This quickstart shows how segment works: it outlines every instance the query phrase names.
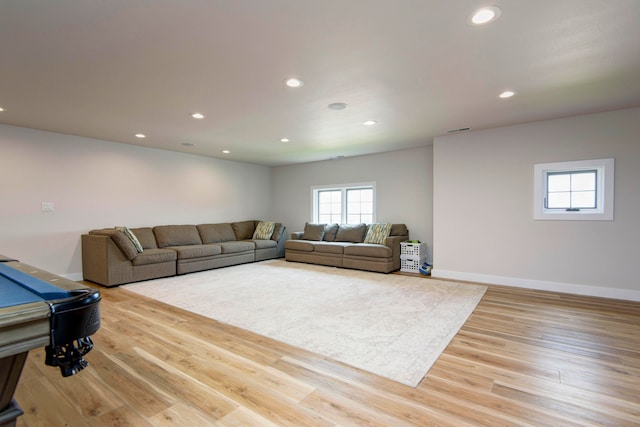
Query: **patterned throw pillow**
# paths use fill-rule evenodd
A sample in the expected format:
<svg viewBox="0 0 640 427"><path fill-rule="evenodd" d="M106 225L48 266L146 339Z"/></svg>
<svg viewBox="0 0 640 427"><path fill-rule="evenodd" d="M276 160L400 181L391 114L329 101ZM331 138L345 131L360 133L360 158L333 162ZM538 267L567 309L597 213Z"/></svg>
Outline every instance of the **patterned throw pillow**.
<svg viewBox="0 0 640 427"><path fill-rule="evenodd" d="M123 233L124 233L134 246L136 250L139 254L143 252L143 248L142 246L133 232L126 227L120 226L119 227L115 227L115 229Z"/></svg>
<svg viewBox="0 0 640 427"><path fill-rule="evenodd" d="M377 224L371 224L365 238L364 243L377 244L385 244L386 240L389 235L391 230L392 224L388 223L379 223Z"/></svg>
<svg viewBox="0 0 640 427"><path fill-rule="evenodd" d="M275 222L262 222L261 220L258 224L253 235L253 240L269 240L275 228Z"/></svg>

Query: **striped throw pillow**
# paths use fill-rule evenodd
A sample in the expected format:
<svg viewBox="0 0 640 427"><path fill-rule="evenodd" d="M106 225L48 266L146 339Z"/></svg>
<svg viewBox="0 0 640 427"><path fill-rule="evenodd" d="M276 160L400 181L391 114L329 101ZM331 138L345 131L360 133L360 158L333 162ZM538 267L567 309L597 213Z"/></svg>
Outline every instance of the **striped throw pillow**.
<svg viewBox="0 0 640 427"><path fill-rule="evenodd" d="M391 230L392 224L388 223L378 223L370 225L365 238L364 243L377 244L385 244L386 240L389 235Z"/></svg>

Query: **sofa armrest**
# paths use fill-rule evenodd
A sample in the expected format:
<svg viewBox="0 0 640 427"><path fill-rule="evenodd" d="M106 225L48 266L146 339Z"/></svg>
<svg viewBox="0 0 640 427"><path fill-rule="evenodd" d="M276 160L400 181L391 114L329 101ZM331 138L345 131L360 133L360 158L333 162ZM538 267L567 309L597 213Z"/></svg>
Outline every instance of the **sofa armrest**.
<svg viewBox="0 0 640 427"><path fill-rule="evenodd" d="M283 229L279 239L277 241L277 249L278 257L282 259L285 255L285 248L284 246L287 239L286 231L287 231L285 226L283 224Z"/></svg>
<svg viewBox="0 0 640 427"><path fill-rule="evenodd" d="M291 240L300 240L304 233L303 231L299 231L297 232L292 232L291 235Z"/></svg>
<svg viewBox="0 0 640 427"><path fill-rule="evenodd" d="M127 257L108 235L90 234L85 234L81 235L82 251L83 279L97 283L106 286L112 286L132 281L132 265Z"/></svg>
<svg viewBox="0 0 640 427"><path fill-rule="evenodd" d="M400 268L401 242L408 240L408 234L403 236L389 236L386 240L385 245L392 249L392 256L394 264L395 268L397 262L397 268Z"/></svg>

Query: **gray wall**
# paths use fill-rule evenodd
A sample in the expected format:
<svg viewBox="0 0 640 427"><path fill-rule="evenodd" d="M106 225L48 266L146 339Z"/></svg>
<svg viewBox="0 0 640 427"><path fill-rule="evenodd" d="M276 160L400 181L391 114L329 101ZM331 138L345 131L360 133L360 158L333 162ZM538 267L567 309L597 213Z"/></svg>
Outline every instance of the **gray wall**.
<svg viewBox="0 0 640 427"><path fill-rule="evenodd" d="M253 165L91 139L0 125L0 180L3 189L0 204L0 253L49 271L75 279L81 278L81 256L80 235L94 228L122 225L131 227L167 224L189 224L268 218L270 210L270 168ZM54 203L54 212L42 213L40 204L45 201Z"/></svg>
<svg viewBox="0 0 640 427"><path fill-rule="evenodd" d="M272 217L281 219L287 226L290 231L302 231L306 222L312 220L311 214L312 210L311 187L316 186L372 182L376 182L377 206L377 222L404 223L409 227L411 238L427 242L429 258L433 247L432 236L432 193L433 189L432 170L432 146L385 153L273 168L272 174L273 202Z"/></svg>
<svg viewBox="0 0 640 427"><path fill-rule="evenodd" d="M434 276L632 299L640 299L640 282L637 269L638 245L640 237L640 108L568 118L440 137L434 140ZM533 164L615 157L615 221L533 221Z"/></svg>
<svg viewBox="0 0 640 427"><path fill-rule="evenodd" d="M378 202L377 220L408 224L412 237L427 242L429 258L434 260L435 276L640 300L640 285L635 268L640 230L639 218L640 207L640 108L436 137L433 146L343 159L272 168L8 126L0 124L0 179L4 189L0 210L0 252L55 273L78 279L81 271L80 234L94 228L102 227L233 221L252 218L282 221L290 231L301 230L311 217L311 186L376 182ZM615 221L533 221L533 164L608 157L616 158ZM55 202L55 212L43 213L40 209L43 201Z"/></svg>

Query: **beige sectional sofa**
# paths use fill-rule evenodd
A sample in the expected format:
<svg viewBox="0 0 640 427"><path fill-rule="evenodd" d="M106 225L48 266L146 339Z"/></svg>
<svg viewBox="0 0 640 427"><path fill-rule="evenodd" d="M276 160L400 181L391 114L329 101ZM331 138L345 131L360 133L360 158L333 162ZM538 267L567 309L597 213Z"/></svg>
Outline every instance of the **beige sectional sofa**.
<svg viewBox="0 0 640 427"><path fill-rule="evenodd" d="M122 227L93 230L81 236L83 275L84 279L106 286L114 286L127 283L170 276L275 258L284 257L284 242L286 238L286 229L283 224L251 220L227 223L191 225L165 225L129 229Z"/></svg>
<svg viewBox="0 0 640 427"><path fill-rule="evenodd" d="M369 243L371 234L370 229L373 225L360 224L356 225L334 224L309 224L305 225L305 231L292 233L291 238L285 242L285 260L291 261L388 273L400 269L400 242L408 240L409 232L405 224L390 224L390 229L387 236L379 239L380 243Z"/></svg>

